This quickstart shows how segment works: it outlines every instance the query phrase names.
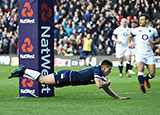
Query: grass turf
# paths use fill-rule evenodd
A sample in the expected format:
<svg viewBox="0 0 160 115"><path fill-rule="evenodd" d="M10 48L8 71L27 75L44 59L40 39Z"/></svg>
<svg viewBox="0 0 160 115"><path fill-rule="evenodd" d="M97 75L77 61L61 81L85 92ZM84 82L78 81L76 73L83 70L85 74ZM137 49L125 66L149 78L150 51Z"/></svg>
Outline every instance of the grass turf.
<svg viewBox="0 0 160 115"><path fill-rule="evenodd" d="M55 88L55 97L45 98L47 97L41 98L23 98L19 97L19 85L18 78L12 79L8 79L9 74L15 67L0 65L0 115L33 115L31 114L38 115L52 115L50 114L59 115L103 115L105 114L112 115L158 115L160 112L160 73L160 69L157 70L156 78L150 80L151 84L151 89L147 89L147 94L143 94L140 90L136 75L132 75L132 77L128 78L124 75L123 79L118 77L119 73L118 68L113 68L112 73L108 76L111 80L111 87L118 95L123 96L128 96L132 98L131 100L118 100L111 97L106 94L102 89L98 89L95 85L80 86L70 87L72 86L61 88ZM66 69L79 70L87 67L55 67L55 71ZM146 74L148 72L145 70ZM136 71L136 68L133 69Z"/></svg>

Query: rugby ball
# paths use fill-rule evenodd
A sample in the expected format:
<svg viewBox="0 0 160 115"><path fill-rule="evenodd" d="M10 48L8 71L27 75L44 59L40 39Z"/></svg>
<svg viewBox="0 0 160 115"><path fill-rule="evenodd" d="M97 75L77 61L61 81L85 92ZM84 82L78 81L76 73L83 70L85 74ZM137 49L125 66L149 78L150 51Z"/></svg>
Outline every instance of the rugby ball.
<svg viewBox="0 0 160 115"><path fill-rule="evenodd" d="M107 81L107 80L105 76L103 76L101 77L102 81L108 82Z"/></svg>

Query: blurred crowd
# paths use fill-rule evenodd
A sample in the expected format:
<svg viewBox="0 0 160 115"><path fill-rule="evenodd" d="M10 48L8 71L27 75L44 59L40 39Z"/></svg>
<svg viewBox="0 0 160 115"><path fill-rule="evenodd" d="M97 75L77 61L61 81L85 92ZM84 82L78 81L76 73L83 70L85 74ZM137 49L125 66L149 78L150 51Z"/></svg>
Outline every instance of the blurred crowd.
<svg viewBox="0 0 160 115"><path fill-rule="evenodd" d="M17 53L17 49L18 47L17 45L18 41L18 28L17 30L18 24L18 19L17 21L18 13L18 0L0 0L0 54L15 54Z"/></svg>
<svg viewBox="0 0 160 115"><path fill-rule="evenodd" d="M160 4L159 0L55 0L54 11L54 21L55 25L54 34L54 53L58 55L64 55L67 53L72 53L72 55L79 55L82 51L82 40L89 34L93 41L92 50L92 55L114 55L115 51L115 44L112 40L111 37L114 29L119 26L120 22L122 18L126 18L128 21L128 26L131 27L132 22L136 22L138 25L139 17L142 13L148 13L151 18L150 25L157 29L160 36ZM0 0L0 54L17 54L18 42L18 0ZM155 55L160 55L160 46L154 47Z"/></svg>
<svg viewBox="0 0 160 115"><path fill-rule="evenodd" d="M54 10L54 21L55 25L54 34L54 46L55 54L60 55L66 55L64 54L70 52L74 55L79 55L82 51L82 43L83 39L87 36L88 32L91 36L92 41L93 39L92 51L92 55L114 55L115 53L115 44L112 40L111 37L114 29L119 26L120 22L122 18L126 18L128 21L128 26L131 27L132 22L136 22L138 25L139 17L142 13L147 13L149 14L151 18L149 24L155 28L160 32L160 2L156 0L57 0L55 1ZM155 55L160 55L160 47L158 46L153 50L155 51Z"/></svg>

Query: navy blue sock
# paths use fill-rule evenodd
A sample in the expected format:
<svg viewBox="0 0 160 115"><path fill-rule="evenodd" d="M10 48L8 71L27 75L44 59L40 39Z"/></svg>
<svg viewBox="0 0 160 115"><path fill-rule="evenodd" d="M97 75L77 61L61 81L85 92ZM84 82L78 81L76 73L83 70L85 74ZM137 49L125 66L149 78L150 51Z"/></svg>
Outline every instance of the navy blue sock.
<svg viewBox="0 0 160 115"><path fill-rule="evenodd" d="M142 76L144 75L138 75L138 80L140 84L144 84L144 79L146 79Z"/></svg>
<svg viewBox="0 0 160 115"><path fill-rule="evenodd" d="M120 73L122 73L123 69L123 66L118 66L119 68Z"/></svg>
<svg viewBox="0 0 160 115"><path fill-rule="evenodd" d="M130 64L130 68L128 69L132 70L133 66L133 65Z"/></svg>
<svg viewBox="0 0 160 115"><path fill-rule="evenodd" d="M126 74L130 68L130 64L127 63L126 66Z"/></svg>

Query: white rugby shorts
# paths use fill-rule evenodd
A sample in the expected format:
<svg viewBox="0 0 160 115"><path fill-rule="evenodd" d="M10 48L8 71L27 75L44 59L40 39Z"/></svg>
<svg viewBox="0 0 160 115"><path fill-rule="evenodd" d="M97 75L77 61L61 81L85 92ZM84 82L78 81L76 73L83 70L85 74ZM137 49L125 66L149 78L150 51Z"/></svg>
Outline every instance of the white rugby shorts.
<svg viewBox="0 0 160 115"><path fill-rule="evenodd" d="M132 55L131 50L127 47L122 47L118 46L117 48L116 46L116 57L119 58L130 55Z"/></svg>
<svg viewBox="0 0 160 115"><path fill-rule="evenodd" d="M136 58L136 63L139 62L143 62L145 64L155 64L155 56L153 55L138 55L137 53Z"/></svg>

